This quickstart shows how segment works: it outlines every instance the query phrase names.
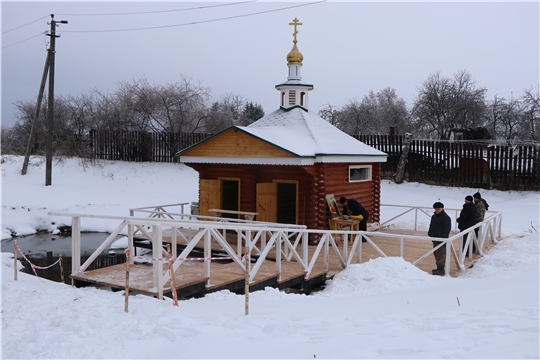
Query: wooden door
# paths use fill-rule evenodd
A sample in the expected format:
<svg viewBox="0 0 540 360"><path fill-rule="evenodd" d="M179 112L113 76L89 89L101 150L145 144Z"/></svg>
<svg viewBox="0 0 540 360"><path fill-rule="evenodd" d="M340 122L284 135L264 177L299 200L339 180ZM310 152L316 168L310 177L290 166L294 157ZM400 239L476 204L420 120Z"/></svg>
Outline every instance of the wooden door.
<svg viewBox="0 0 540 360"><path fill-rule="evenodd" d="M199 211L200 215L207 216L212 216L208 209L220 209L221 194L220 187L220 180L200 179L199 192Z"/></svg>
<svg viewBox="0 0 540 360"><path fill-rule="evenodd" d="M257 187L256 202L257 203L256 210L258 213L257 218L256 216L257 221L277 222L277 183L257 183Z"/></svg>

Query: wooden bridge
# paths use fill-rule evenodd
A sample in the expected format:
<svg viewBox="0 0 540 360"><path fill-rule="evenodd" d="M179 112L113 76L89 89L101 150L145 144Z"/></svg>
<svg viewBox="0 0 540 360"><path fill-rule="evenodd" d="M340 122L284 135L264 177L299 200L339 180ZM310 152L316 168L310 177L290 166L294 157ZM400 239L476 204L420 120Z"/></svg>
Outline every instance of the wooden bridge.
<svg viewBox="0 0 540 360"><path fill-rule="evenodd" d="M385 205L385 213L393 217L381 224L372 224L370 231L322 230L307 229L302 225L279 224L227 218L197 216L183 213L184 203L129 210L131 216L121 217L49 212L55 216L68 216L72 218L72 279L77 283L92 283L124 290L126 282L126 265L122 264L100 269L87 271L90 264L122 233L127 234L130 267L129 273L130 291L145 294L159 298L171 294L173 282L179 298L190 298L225 289L244 294L247 282L249 291L261 290L268 286L280 289L292 288L307 293L350 265L365 262L378 257L399 256L430 274L434 266L432 238L426 236L426 230L418 229L422 224L429 221L432 211L431 207L416 207ZM498 242L501 237L502 213L487 211L485 221L460 233L454 229L449 239L441 239L441 246L447 246L446 271L447 276L455 276L472 265L474 260ZM116 229L88 259L81 265L80 224L82 218L97 218L120 222ZM466 257L461 242L465 233L469 234L465 248L472 248L474 241L479 253ZM152 249L152 256L135 256L135 247L145 244ZM409 229L399 229L394 226L398 220L402 223L415 224ZM309 236L317 236L321 238L317 245L308 245ZM461 209L445 209L450 216L454 212L454 223ZM181 206L181 213L173 213L165 208ZM170 260L164 247L168 243L172 249ZM136 217L136 213L147 213L149 217ZM195 259L193 254L198 250L203 255ZM481 227L478 238L474 230ZM170 268L175 277L172 282Z"/></svg>

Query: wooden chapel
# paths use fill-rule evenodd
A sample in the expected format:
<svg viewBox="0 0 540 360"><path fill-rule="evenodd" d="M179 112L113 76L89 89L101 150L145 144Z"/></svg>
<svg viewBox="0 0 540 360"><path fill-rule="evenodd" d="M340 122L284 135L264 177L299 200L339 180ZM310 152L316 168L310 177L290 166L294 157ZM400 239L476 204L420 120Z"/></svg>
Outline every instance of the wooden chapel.
<svg viewBox="0 0 540 360"><path fill-rule="evenodd" d="M370 222L379 222L380 204L381 163L386 162L387 154L366 145L340 130L309 110L308 94L314 86L302 82L301 72L303 57L297 47L297 26L302 25L296 18L289 24L294 26L292 50L287 55L288 76L287 81L275 86L279 93L279 108L248 126L233 126L177 153L179 160L199 173L199 215L211 215L210 208L258 213L255 220L262 221L305 225L313 229L328 229L330 213L327 205L326 194L333 194L337 200L342 196L358 200L370 213Z"/></svg>

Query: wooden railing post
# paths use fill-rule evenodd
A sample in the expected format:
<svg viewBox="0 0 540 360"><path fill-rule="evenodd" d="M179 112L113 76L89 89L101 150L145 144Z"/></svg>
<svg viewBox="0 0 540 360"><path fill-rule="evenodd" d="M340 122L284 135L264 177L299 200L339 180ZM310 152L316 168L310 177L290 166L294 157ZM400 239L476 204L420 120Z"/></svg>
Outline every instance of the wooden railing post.
<svg viewBox="0 0 540 360"><path fill-rule="evenodd" d="M162 244L162 225L152 225L152 241L153 257L156 259L162 258L163 249ZM163 271L163 263L157 260L153 262L153 283L154 287L158 290L157 298L161 300L163 297L163 287L162 283Z"/></svg>
<svg viewBox="0 0 540 360"><path fill-rule="evenodd" d="M14 271L14 281L16 281L18 280L17 275L18 277L17 271L18 273L17 262L17 240L14 240L14 267L13 265Z"/></svg>
<svg viewBox="0 0 540 360"><path fill-rule="evenodd" d="M72 274L80 273L81 261L81 245L80 222L80 217L72 217ZM72 278L72 285L74 285L74 281Z"/></svg>
<svg viewBox="0 0 540 360"><path fill-rule="evenodd" d="M126 265L125 287L125 303L124 310L127 314L128 310L129 288L129 282L130 254L130 250L126 249L125 253L127 258Z"/></svg>

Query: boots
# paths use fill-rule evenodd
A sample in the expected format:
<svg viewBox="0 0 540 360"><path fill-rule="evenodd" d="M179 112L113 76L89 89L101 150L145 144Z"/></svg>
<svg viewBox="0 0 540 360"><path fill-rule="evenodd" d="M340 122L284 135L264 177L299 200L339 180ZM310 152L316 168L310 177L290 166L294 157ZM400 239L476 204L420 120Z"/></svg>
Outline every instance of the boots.
<svg viewBox="0 0 540 360"><path fill-rule="evenodd" d="M437 269L432 270L432 275L436 275L443 276L445 275L445 272L444 267L442 267L438 266Z"/></svg>

